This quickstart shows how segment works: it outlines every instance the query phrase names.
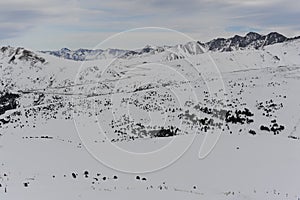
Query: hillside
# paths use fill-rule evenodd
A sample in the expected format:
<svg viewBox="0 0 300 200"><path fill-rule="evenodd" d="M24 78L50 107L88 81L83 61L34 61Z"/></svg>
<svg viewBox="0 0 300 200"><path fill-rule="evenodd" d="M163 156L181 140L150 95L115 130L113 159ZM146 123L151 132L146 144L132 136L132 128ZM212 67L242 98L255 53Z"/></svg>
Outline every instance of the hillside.
<svg viewBox="0 0 300 200"><path fill-rule="evenodd" d="M234 37L227 39L217 39L207 43L193 42L166 48L149 46L139 51L131 51L119 50L102 58L102 52L91 59L87 59L87 53L77 54L70 50L61 56L27 50L26 48L2 47L0 51L0 68L1 74L0 99L0 199L68 199L107 199L134 198L152 199L156 198L177 199L284 199L299 200L300 196L299 190L300 180L297 172L300 161L298 153L300 149L299 85L300 69L300 39L289 39L281 35L272 33L266 36L250 33L243 37ZM125 159L126 154L115 158L109 150L111 144L133 153L153 153L155 161L134 162L135 155L131 154L132 163ZM136 171L136 173L121 172L124 167ZM142 173L143 167L149 171L159 169L150 173ZM171 152L166 152L170 145Z"/></svg>

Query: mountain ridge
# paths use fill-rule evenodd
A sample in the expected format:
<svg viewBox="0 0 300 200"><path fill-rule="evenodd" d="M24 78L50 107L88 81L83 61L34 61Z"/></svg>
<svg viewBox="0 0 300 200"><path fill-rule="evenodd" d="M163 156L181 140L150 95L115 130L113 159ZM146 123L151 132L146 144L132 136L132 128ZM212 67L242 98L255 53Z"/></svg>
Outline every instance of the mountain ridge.
<svg viewBox="0 0 300 200"><path fill-rule="evenodd" d="M298 39L300 39L300 36L289 38L277 32L271 32L267 35L263 35L255 32L248 32L245 36L235 35L233 37L225 38L217 38L204 43L197 41L191 41L184 44L179 44L172 46L154 46L148 45L141 49L134 50L118 49L117 48L111 49L111 48L103 50L104 49L93 49L95 50L81 48L76 50L71 50L67 48L63 48L59 50L53 51L40 51L40 52L59 57L72 60L79 61L95 60L99 59L114 58L127 58L137 56L142 56L146 54L153 54L160 53L164 51L179 52L184 52L184 54L197 55L195 54L203 53L203 50L206 51L216 52L214 51L226 52L249 49L259 49L269 45L286 42ZM180 55L175 55L171 54L169 58L178 58L183 57Z"/></svg>

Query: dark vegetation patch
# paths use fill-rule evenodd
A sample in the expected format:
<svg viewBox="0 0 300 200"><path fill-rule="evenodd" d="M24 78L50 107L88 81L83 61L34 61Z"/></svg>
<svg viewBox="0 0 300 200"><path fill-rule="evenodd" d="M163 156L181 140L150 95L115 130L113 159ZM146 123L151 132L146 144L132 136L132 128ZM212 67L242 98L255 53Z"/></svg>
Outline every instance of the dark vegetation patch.
<svg viewBox="0 0 300 200"><path fill-rule="evenodd" d="M20 96L19 94L9 93L11 92L7 92L3 91L5 92L0 92L0 115L4 114L7 110L15 109L19 106L18 101L17 101Z"/></svg>
<svg viewBox="0 0 300 200"><path fill-rule="evenodd" d="M249 132L249 134L254 135L256 135L256 132L254 130L250 129Z"/></svg>
<svg viewBox="0 0 300 200"><path fill-rule="evenodd" d="M260 130L269 132L273 132L274 135L277 135L285 129L284 125L280 125L275 121L277 120L272 120L270 125L269 126L263 125L260 126Z"/></svg>
<svg viewBox="0 0 300 200"><path fill-rule="evenodd" d="M291 135L287 137L292 139L296 140L299 140L300 138L292 135Z"/></svg>
<svg viewBox="0 0 300 200"><path fill-rule="evenodd" d="M53 139L53 136L49 136L45 135L46 136L24 136L21 138L26 139Z"/></svg>
<svg viewBox="0 0 300 200"><path fill-rule="evenodd" d="M209 115L212 115L212 117L215 117L220 119L223 120L225 119L228 112L227 110L223 109L219 109L219 110L215 108L208 108L207 106L201 107L199 104L194 107L194 108L199 111L200 111Z"/></svg>
<svg viewBox="0 0 300 200"><path fill-rule="evenodd" d="M226 114L226 122L229 123L238 124L236 123L243 124L249 124L255 121L250 117L253 117L254 115L249 109L245 108L243 109L245 110L235 110L234 112L232 111L228 111Z"/></svg>
<svg viewBox="0 0 300 200"><path fill-rule="evenodd" d="M154 136L155 137L169 137L177 135L178 130L179 130L178 128L174 128L172 125L171 128L166 129L164 128L160 129Z"/></svg>
<svg viewBox="0 0 300 200"><path fill-rule="evenodd" d="M13 123L16 121L13 121L12 116L9 115L4 117L1 117L6 111L15 109L19 107L18 98L21 97L17 94L12 93L4 91L5 92L0 92L0 128L1 128L3 124ZM14 115L18 115L20 114L19 112L15 112Z"/></svg>
<svg viewBox="0 0 300 200"><path fill-rule="evenodd" d="M281 109L282 107L283 109L283 104L281 103L275 103L271 98L271 100L263 102L257 102L256 106L258 110L261 110L263 112L262 115L268 117L272 117L276 111Z"/></svg>
<svg viewBox="0 0 300 200"><path fill-rule="evenodd" d="M233 111L234 110L217 109L215 108L201 107L199 104L194 107L195 109L211 116L217 118L221 120L225 120L225 122L229 123L238 124L236 123L243 124L248 123L248 124L253 122L253 120L251 117L255 116L254 115L248 108L245 108L242 110L237 109ZM203 125L203 120L202 123Z"/></svg>

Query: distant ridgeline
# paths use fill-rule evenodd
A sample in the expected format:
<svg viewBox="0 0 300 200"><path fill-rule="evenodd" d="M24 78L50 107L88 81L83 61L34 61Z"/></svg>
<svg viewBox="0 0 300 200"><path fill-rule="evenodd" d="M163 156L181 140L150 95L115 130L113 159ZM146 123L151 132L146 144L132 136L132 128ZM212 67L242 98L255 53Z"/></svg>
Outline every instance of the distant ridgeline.
<svg viewBox="0 0 300 200"><path fill-rule="evenodd" d="M228 38L217 38L205 43L198 41L192 41L185 44L181 44L173 46L152 46L148 45L141 49L135 50L109 49L104 50L100 49L91 50L89 49L85 49L71 50L67 48L63 48L59 50L53 51L40 51L43 53L67 59L78 61L94 60L98 59L115 58L125 58L144 55L149 54L154 54L162 52L171 49L182 50L192 55L203 53L202 48L208 51L214 51L225 52L238 50L251 49L258 49L262 48L266 46L293 40L300 39L300 36L292 38L289 38L283 35L276 32L272 32L266 35L262 35L254 32L250 32L244 36L235 35L234 37Z"/></svg>

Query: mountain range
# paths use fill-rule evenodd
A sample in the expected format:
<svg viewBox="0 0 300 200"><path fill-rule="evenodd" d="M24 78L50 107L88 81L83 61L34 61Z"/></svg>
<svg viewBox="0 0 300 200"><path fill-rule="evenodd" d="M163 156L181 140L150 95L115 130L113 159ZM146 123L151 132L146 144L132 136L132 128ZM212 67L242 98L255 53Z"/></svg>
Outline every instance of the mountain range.
<svg viewBox="0 0 300 200"><path fill-rule="evenodd" d="M146 54L154 54L159 53L165 51L169 51L174 53L177 55L171 54L168 59L170 60L180 58L183 54L196 55L202 53L205 51L212 51L227 52L239 50L252 49L258 49L263 48L266 46L293 40L300 38L300 36L292 38L289 38L281 34L276 32L272 32L266 35L262 35L254 32L250 32L243 36L236 35L229 38L217 38L205 43L198 41L192 41L185 44L180 44L173 46L152 46L148 45L141 49L134 50L114 49L109 48L104 50L100 49L83 49L71 50L67 48L63 48L59 50L53 51L40 51L43 53L67 59L78 61L82 61L113 58L124 58L142 56ZM179 56L178 53L182 53Z"/></svg>
<svg viewBox="0 0 300 200"><path fill-rule="evenodd" d="M194 41L172 46L147 46L141 49L132 51L115 49L95 50L82 49L75 51L64 49L55 53L31 51L25 48L5 46L0 48L0 199L50 199L121 199L125 196L129 199L163 199L194 199L212 200L245 199L300 200L299 188L300 182L297 172L300 165L300 116L299 92L300 76L300 38L289 38L277 33L271 33L265 36L250 32L246 36L236 36L226 39L216 39L206 43ZM100 159L95 159L97 155L108 155L119 163L136 166L143 165L147 167L152 163L168 160L178 153L182 153L172 165L151 173L122 173ZM122 155L115 156L107 147L111 144L130 153L142 154L143 161L128 162ZM159 153L146 165L148 153ZM167 156L161 157L162 153L171 146L175 147ZM203 159L199 159L202 149L207 156ZM181 152L182 143L190 145ZM208 155L211 144L215 144L213 151ZM212 142L222 134L217 143Z"/></svg>

